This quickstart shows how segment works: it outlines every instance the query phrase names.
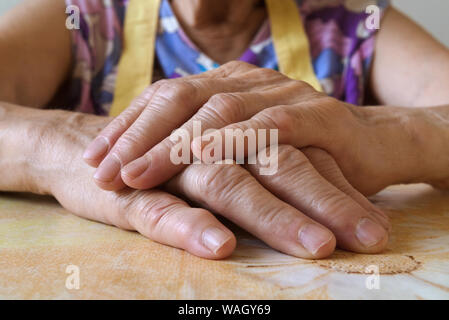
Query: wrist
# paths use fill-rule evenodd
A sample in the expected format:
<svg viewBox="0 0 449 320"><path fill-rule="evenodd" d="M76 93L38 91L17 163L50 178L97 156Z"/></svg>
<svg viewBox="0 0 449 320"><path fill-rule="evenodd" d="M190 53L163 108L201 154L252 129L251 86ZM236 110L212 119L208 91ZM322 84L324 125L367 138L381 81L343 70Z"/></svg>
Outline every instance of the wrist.
<svg viewBox="0 0 449 320"><path fill-rule="evenodd" d="M441 139L438 129L434 126L424 110L416 108L388 107L366 107L355 110L362 124L361 139L359 145L364 146L360 150L363 161L360 166L364 168L364 172L370 172L370 185L376 185L375 190L380 190L388 185L406 183L425 182L433 178L432 174L433 168L432 158L435 153L437 140Z"/></svg>
<svg viewBox="0 0 449 320"><path fill-rule="evenodd" d="M449 106L442 106L438 107L418 108L415 117L417 122L423 122L422 127L426 128L424 145L423 149L426 154L425 170L425 174L420 182L424 182L429 183L437 187L445 188L449 188Z"/></svg>
<svg viewBox="0 0 449 320"><path fill-rule="evenodd" d="M69 141L68 139L76 140L76 131L80 129L81 123L74 123L77 119L70 121L70 117L75 118L80 114L58 110L44 110L31 108L0 102L0 173L2 177L0 181L0 191L29 192L40 194L53 194L56 182L62 179L64 173L68 171L67 164L74 159L69 157L75 152L77 144Z"/></svg>
<svg viewBox="0 0 449 320"><path fill-rule="evenodd" d="M404 183L429 183L434 184L440 181L447 181L449 174L449 132L447 122L449 119L447 110L442 107L436 108L420 108L382 107L377 110L385 113L384 123L377 128L384 145L389 155L384 157L390 161L390 172L392 181L389 182L393 184Z"/></svg>
<svg viewBox="0 0 449 320"><path fill-rule="evenodd" d="M48 189L45 183L46 179L40 179L38 167L42 165L38 162L39 145L39 132L43 122L35 122L34 127L29 119L35 117L39 110L26 108L6 103L0 102L0 173L2 177L0 181L0 190L5 191L30 192L44 194L48 194Z"/></svg>
<svg viewBox="0 0 449 320"><path fill-rule="evenodd" d="M82 159L82 154L88 145L109 122L111 119L104 117L67 111L55 110L50 114L46 115L45 125L40 133L42 143L38 162L43 164L45 169L46 187L52 195L58 198L72 189L74 184L83 183L79 178L87 174L94 175L94 169L86 164Z"/></svg>

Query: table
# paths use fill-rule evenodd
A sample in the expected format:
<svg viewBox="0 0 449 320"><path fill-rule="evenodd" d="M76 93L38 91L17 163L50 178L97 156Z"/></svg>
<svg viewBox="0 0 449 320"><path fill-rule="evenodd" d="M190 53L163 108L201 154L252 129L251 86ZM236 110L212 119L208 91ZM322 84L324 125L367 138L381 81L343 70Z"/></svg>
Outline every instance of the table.
<svg viewBox="0 0 449 320"><path fill-rule="evenodd" d="M390 242L386 251L377 255L356 254L338 250L328 259L313 261L300 259L288 256L271 249L245 232L237 229L238 247L231 257L222 261L210 261L195 257L182 251L155 243L137 234L79 218L67 212L52 198L21 194L0 193L0 299L240 299L449 299L449 193L435 190L426 185L392 186L371 199L392 216L393 228Z"/></svg>

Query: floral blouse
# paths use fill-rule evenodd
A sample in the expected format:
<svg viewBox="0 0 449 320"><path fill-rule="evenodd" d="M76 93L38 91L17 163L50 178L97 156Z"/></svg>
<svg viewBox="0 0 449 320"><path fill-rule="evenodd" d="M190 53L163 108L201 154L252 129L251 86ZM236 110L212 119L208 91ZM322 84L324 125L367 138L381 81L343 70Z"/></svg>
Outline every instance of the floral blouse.
<svg viewBox="0 0 449 320"><path fill-rule="evenodd" d="M365 25L368 15L365 11L368 5L376 4L382 14L389 4L388 0L295 0L303 21L310 44L314 70L325 92L332 97L357 105L363 105L367 80L374 51L376 30L368 30ZM69 109L77 111L102 115L108 114L113 98L117 69L123 47L123 25L129 0L66 0L67 5L75 5L81 10L80 28L72 30L72 42L75 61L70 82ZM220 66L199 50L183 31L171 8L169 0L162 0L159 15L159 27L156 43L156 60L153 81L163 78L175 78L203 72ZM270 33L270 26L268 18L262 25L247 49L239 59L261 67L278 70L277 59Z"/></svg>

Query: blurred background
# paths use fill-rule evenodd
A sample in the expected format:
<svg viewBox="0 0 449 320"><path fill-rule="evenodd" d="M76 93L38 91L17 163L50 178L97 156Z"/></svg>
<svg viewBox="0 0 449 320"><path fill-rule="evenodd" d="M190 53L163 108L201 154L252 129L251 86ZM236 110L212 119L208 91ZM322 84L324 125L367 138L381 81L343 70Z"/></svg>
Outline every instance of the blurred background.
<svg viewBox="0 0 449 320"><path fill-rule="evenodd" d="M449 47L449 0L392 0L393 4L418 22L434 35L437 38ZM19 3L24 0L0 0L0 15L9 8Z"/></svg>

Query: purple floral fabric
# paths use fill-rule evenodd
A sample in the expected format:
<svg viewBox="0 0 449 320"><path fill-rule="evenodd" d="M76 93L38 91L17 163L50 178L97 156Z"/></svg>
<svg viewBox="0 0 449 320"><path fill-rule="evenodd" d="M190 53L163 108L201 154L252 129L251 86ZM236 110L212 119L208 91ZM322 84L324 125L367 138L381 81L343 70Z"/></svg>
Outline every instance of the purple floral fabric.
<svg viewBox="0 0 449 320"><path fill-rule="evenodd" d="M369 71L374 51L376 30L368 30L365 26L365 21L368 16L365 12L367 6L373 4L379 7L382 14L388 5L388 0L295 0L303 19L311 47L314 70L324 90L327 94L343 101L362 106ZM123 26L128 0L66 0L67 4L79 6L81 14L80 29L72 31L73 47L75 61L70 86L72 99L69 107L77 111L102 115L108 114L113 98L117 68L123 47ZM184 33L172 11L168 0L162 0L159 16L159 28L156 43L156 63L154 81L163 78L174 78L203 72L220 66L197 48ZM239 59L264 68L279 69L270 31L270 26L268 20L263 24L248 48Z"/></svg>

